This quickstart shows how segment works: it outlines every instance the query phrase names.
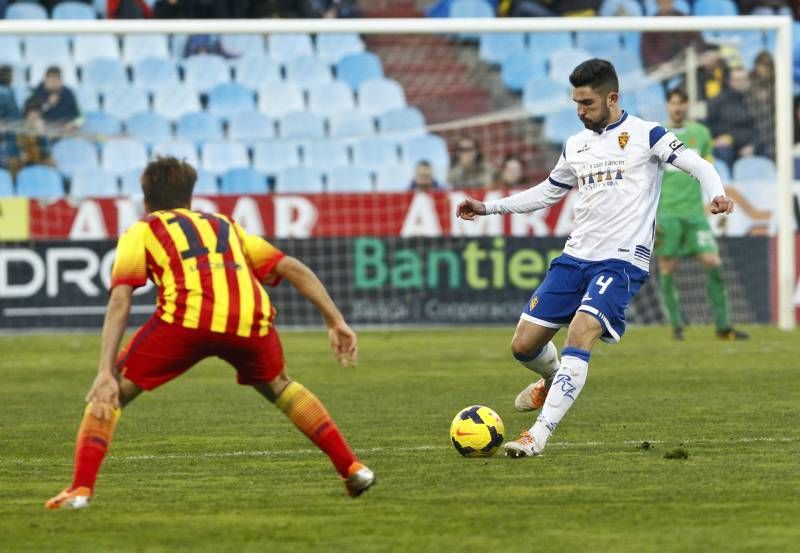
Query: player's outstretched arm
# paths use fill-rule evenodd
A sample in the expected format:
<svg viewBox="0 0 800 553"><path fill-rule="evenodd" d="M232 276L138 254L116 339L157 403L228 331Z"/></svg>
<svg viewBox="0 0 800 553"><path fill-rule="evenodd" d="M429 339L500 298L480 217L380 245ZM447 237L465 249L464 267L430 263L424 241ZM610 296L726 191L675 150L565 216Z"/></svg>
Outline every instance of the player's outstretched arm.
<svg viewBox="0 0 800 553"><path fill-rule="evenodd" d="M474 220L476 216L487 215L485 204L481 201L471 198L467 198L458 205L456 213L458 217L467 220Z"/></svg>
<svg viewBox="0 0 800 553"><path fill-rule="evenodd" d="M331 298L323 284L311 269L296 258L289 256L284 256L273 269L273 273L288 281L306 298L315 306L322 315L328 330L331 347L338 362L344 367L355 366L357 361L357 337L353 330L347 325L342 314Z"/></svg>

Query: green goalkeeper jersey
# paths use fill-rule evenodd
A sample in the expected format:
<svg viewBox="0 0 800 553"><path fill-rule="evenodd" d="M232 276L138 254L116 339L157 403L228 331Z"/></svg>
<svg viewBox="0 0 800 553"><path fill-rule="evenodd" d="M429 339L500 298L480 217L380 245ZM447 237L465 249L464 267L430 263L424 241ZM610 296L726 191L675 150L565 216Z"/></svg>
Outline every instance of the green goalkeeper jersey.
<svg viewBox="0 0 800 553"><path fill-rule="evenodd" d="M705 216L703 194L700 183L688 174L670 164L665 164L661 194L658 209L658 216L687 217L698 215ZM712 137L708 128L698 122L686 122L682 128L670 129L687 147L693 150L706 160L712 160Z"/></svg>

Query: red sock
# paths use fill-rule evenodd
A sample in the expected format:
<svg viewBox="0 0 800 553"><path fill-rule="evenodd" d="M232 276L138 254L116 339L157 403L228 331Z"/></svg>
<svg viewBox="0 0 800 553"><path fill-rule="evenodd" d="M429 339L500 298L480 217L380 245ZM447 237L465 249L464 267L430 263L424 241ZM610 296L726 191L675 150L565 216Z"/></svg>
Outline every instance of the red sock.
<svg viewBox="0 0 800 553"><path fill-rule="evenodd" d="M348 469L357 459L334 422L329 415L324 406L316 396L300 384L296 382L292 382L285 388L276 401L276 406L318 447L329 456L338 473L344 477L348 476Z"/></svg>
<svg viewBox="0 0 800 553"><path fill-rule="evenodd" d="M91 402L86 408L77 436L74 462L75 466L71 489L82 487L93 489L102 462L107 452L121 410L116 409L111 420L107 419L100 419L91 414Z"/></svg>

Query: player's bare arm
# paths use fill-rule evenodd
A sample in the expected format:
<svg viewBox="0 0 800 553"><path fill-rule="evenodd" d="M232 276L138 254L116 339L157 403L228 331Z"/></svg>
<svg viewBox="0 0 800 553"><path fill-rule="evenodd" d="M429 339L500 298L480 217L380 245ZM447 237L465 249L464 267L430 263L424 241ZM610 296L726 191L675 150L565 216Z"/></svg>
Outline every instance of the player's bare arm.
<svg viewBox="0 0 800 553"><path fill-rule="evenodd" d="M347 325L342 314L331 298L323 284L310 268L294 257L286 256L279 261L273 270L276 275L288 281L307 299L317 308L322 315L328 330L331 347L338 362L344 367L355 366L357 359L357 338L353 330Z"/></svg>

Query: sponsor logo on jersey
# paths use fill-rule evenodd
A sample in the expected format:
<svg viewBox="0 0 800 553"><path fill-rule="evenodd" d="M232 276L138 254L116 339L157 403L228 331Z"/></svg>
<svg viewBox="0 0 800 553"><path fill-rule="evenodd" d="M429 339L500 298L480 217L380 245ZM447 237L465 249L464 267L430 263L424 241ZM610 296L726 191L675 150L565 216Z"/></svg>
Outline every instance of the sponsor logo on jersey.
<svg viewBox="0 0 800 553"><path fill-rule="evenodd" d="M590 148L588 144L584 143L584 145L579 149L578 149L576 153L581 153L589 150Z"/></svg>
<svg viewBox="0 0 800 553"><path fill-rule="evenodd" d="M618 136L618 143L621 149L625 148L630 138L630 136L628 132L621 132Z"/></svg>

